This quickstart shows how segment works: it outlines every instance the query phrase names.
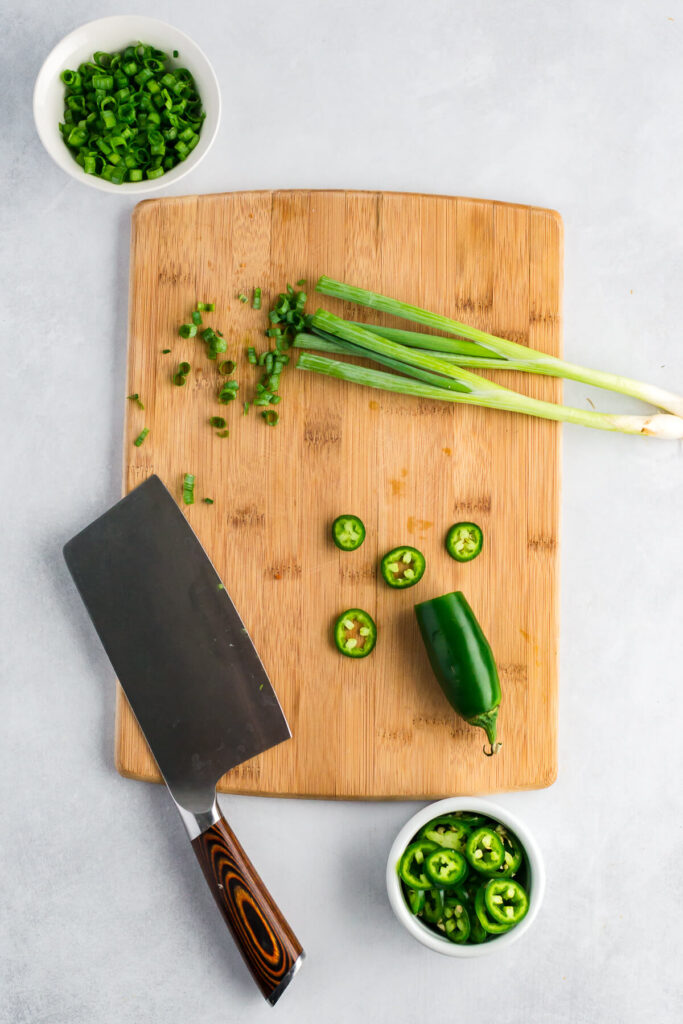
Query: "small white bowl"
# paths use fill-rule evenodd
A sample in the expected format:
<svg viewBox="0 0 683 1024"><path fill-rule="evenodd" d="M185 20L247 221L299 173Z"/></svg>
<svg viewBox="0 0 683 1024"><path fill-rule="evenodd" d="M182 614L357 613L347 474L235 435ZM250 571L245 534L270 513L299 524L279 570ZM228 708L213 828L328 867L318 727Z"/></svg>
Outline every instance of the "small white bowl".
<svg viewBox="0 0 683 1024"><path fill-rule="evenodd" d="M196 167L206 155L214 141L219 127L221 108L220 92L217 79L209 60L196 43L181 31L159 20L142 16L113 16L92 21L81 26L64 37L48 55L36 79L33 97L33 114L38 134L47 152L59 166L79 182L102 191L127 194L150 193L174 184ZM65 144L58 126L64 114L64 87L59 74L66 68L76 69L79 64L91 58L96 50L114 52L138 41L148 43L171 54L176 49L179 53L178 64L187 68L194 76L206 115L200 134L200 141L187 158L159 178L117 185L85 172L76 162Z"/></svg>
<svg viewBox="0 0 683 1024"><path fill-rule="evenodd" d="M425 946L443 955L460 958L476 957L501 951L520 938L532 925L542 904L545 888L545 870L538 846L526 827L517 817L502 807L490 801L475 797L459 797L445 799L428 805L412 817L399 832L391 848L387 862L386 881L389 901L397 918L410 934ZM508 932L480 944L468 945L457 944L436 934L411 913L405 903L397 870L397 865L405 849L417 832L432 819L438 816L457 811L469 811L486 815L507 827L518 837L526 853L529 879L529 909L522 921Z"/></svg>

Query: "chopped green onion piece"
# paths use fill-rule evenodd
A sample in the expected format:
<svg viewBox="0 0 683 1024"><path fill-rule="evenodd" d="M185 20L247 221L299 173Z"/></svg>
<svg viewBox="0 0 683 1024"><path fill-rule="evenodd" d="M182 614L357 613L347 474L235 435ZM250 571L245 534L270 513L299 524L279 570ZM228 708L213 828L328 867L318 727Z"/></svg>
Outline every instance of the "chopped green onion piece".
<svg viewBox="0 0 683 1024"><path fill-rule="evenodd" d="M243 293L239 293L238 297L240 302L243 303L247 303L248 301L248 297Z"/></svg>
<svg viewBox="0 0 683 1024"><path fill-rule="evenodd" d="M246 400L243 404L243 415L246 415L248 412L250 407L250 403Z"/></svg>
<svg viewBox="0 0 683 1024"><path fill-rule="evenodd" d="M214 504L214 500L206 497L202 499L203 504L204 503L210 505Z"/></svg>
<svg viewBox="0 0 683 1024"><path fill-rule="evenodd" d="M169 348L162 350L162 354L169 354L171 351L171 349Z"/></svg>
<svg viewBox="0 0 683 1024"><path fill-rule="evenodd" d="M261 415L265 420L266 424L270 426L275 426L279 421L279 415L276 411L272 410L268 410L261 413Z"/></svg>
<svg viewBox="0 0 683 1024"><path fill-rule="evenodd" d="M186 361L180 363L178 368L178 372L184 375L188 375L191 370L191 365Z"/></svg>
<svg viewBox="0 0 683 1024"><path fill-rule="evenodd" d="M216 436L223 438L229 436L229 430L226 429L221 431L217 432Z"/></svg>
<svg viewBox="0 0 683 1024"><path fill-rule="evenodd" d="M186 375L181 373L177 373L173 375L173 381L174 385L179 386L184 386L186 383Z"/></svg>
<svg viewBox="0 0 683 1024"><path fill-rule="evenodd" d="M197 332L197 326L194 324L184 324L180 326L178 334L182 337L188 339L196 336Z"/></svg>
<svg viewBox="0 0 683 1024"><path fill-rule="evenodd" d="M194 503L194 497L195 475L185 473L182 487L183 493L183 500L185 504L189 505Z"/></svg>
<svg viewBox="0 0 683 1024"><path fill-rule="evenodd" d="M138 393L127 395L127 399L130 400L135 401L138 407L143 410L145 408L140 398Z"/></svg>
<svg viewBox="0 0 683 1024"><path fill-rule="evenodd" d="M261 288L257 287L253 289L252 308L256 310L261 309Z"/></svg>
<svg viewBox="0 0 683 1024"><path fill-rule="evenodd" d="M203 322L200 311L193 311L191 318L193 323L197 326L201 326Z"/></svg>
<svg viewBox="0 0 683 1024"><path fill-rule="evenodd" d="M247 358L249 363L255 366L258 362L254 346L249 346L247 350Z"/></svg>
<svg viewBox="0 0 683 1024"><path fill-rule="evenodd" d="M149 433L149 428L144 427L140 433L137 438L133 442L136 447L140 447Z"/></svg>
<svg viewBox="0 0 683 1024"><path fill-rule="evenodd" d="M212 416L209 421L211 426L220 429L225 428L226 424L226 420L220 416Z"/></svg>
<svg viewBox="0 0 683 1024"><path fill-rule="evenodd" d="M303 279L300 279L296 282L298 287L300 287L306 284L306 279L302 278Z"/></svg>
<svg viewBox="0 0 683 1024"><path fill-rule="evenodd" d="M218 370L219 374L224 375L228 375L234 371L236 365L234 361L230 360L223 360L219 365Z"/></svg>

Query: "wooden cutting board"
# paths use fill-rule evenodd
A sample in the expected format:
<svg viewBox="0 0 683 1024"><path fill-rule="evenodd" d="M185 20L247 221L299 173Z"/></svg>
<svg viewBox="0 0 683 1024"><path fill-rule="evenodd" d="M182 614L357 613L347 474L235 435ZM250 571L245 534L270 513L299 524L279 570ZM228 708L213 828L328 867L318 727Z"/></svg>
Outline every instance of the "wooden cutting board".
<svg viewBox="0 0 683 1024"><path fill-rule="evenodd" d="M419 304L556 355L561 347L562 221L554 211L464 198L369 192L280 190L143 201L133 215L127 393L139 392L146 409L126 403L124 489L128 491L155 471L180 499L184 472L196 474L196 498L213 497L214 505L181 506L216 566L265 663L289 722L294 738L224 776L220 789L229 792L347 798L422 798L546 786L556 777L560 427L518 415L387 394L290 369L282 378L279 426L269 428L253 409L244 417L241 400L225 408L215 402L219 377L201 342L176 334L199 298L217 303L205 322L224 330L244 398L251 398L258 375L245 359L245 345L263 346L268 305L285 284L306 277L309 295L320 273ZM456 718L431 674L412 612L413 603L455 589L463 589L484 628L499 664L503 693L498 731L504 747L494 759L483 756L484 734ZM357 662L339 656L331 642L330 625L341 611L353 605L369 610L379 625L378 645L371 657ZM129 708L119 690L116 736L116 768L128 777L158 781L158 772ZM392 592L377 575L378 556L404 542L418 546L426 555L428 570L418 587ZM472 564L458 565L444 553L444 534L453 521L477 520L486 535L483 552ZM362 516L368 538L356 553L339 553L328 538L331 520L345 511ZM550 378L508 374L496 378L540 399L560 400L562 384ZM260 314L237 299L258 284L264 291ZM174 387L170 377L181 359L193 365L186 387ZM207 422L215 414L227 416L230 436L220 440ZM311 295L308 306L340 310L340 303ZM379 323L375 314L347 308L344 313ZM142 447L132 445L143 425L151 431Z"/></svg>

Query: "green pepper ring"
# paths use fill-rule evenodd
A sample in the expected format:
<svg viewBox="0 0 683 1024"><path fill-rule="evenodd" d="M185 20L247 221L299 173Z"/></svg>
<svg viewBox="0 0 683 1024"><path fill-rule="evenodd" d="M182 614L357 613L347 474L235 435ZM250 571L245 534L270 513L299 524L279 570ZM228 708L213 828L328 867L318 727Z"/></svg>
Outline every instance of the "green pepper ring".
<svg viewBox="0 0 683 1024"><path fill-rule="evenodd" d="M424 866L425 854L437 849L436 845L426 840L418 840L408 845L401 857L397 866L399 876L408 888L420 890L427 890L433 888L432 880L425 874ZM413 859L419 862L421 853L421 867L419 876L413 873Z"/></svg>
<svg viewBox="0 0 683 1024"><path fill-rule="evenodd" d="M529 907L529 900L526 890L517 882L513 879L502 878L498 879L493 878L484 886L484 902L489 916L497 923L512 927L520 923L527 914ZM506 898L514 900L512 916L503 912L502 900ZM496 898L500 899L502 903L496 903Z"/></svg>
<svg viewBox="0 0 683 1024"><path fill-rule="evenodd" d="M381 558L380 566L381 574L387 585L395 589L407 589L417 584L423 576L426 568L426 561L423 554L416 548L406 545L392 549ZM391 569L391 565L405 566L402 576L398 576L396 570ZM408 572L413 575L407 577ZM408 555L409 560L405 561Z"/></svg>
<svg viewBox="0 0 683 1024"><path fill-rule="evenodd" d="M411 912L415 916L419 916L423 911L425 904L425 894L426 890L419 890L406 887L404 894L407 904Z"/></svg>
<svg viewBox="0 0 683 1024"><path fill-rule="evenodd" d="M432 879L433 885L441 889L452 889L459 885L467 875L468 865L464 856L457 850L440 847L428 855L425 860L425 874ZM439 870L439 859L441 863L441 874Z"/></svg>
<svg viewBox="0 0 683 1024"><path fill-rule="evenodd" d="M470 912L466 904L459 900L447 897L444 902L444 921L446 937L451 941L457 944L463 944L467 943L470 937L472 925ZM453 922L454 920L465 926L459 929L457 925L449 930L449 922ZM458 907L461 909L459 915L455 912Z"/></svg>
<svg viewBox="0 0 683 1024"><path fill-rule="evenodd" d="M496 873L504 861L504 850L502 841L494 829L483 827L473 832L468 839L465 851L465 856L472 867L480 874L489 876ZM485 855L484 851L494 858L493 862L483 863ZM482 852L482 857L476 858L476 852Z"/></svg>
<svg viewBox="0 0 683 1024"><path fill-rule="evenodd" d="M352 608L345 611L336 619L334 626L334 641L339 652L344 656L358 659L366 657L375 649L377 638L377 627L371 616L362 609ZM359 648L356 643L352 647L348 647L349 639L346 634L349 627L345 625L345 621L350 621L354 624L359 623L359 639L361 629L368 629L369 633L364 637L364 645Z"/></svg>
<svg viewBox="0 0 683 1024"><path fill-rule="evenodd" d="M499 935L510 931L514 924L502 924L496 921L489 915L484 896L486 886L482 885L478 890L475 896L475 913L482 927L488 934L495 935Z"/></svg>
<svg viewBox="0 0 683 1024"><path fill-rule="evenodd" d="M358 516L351 514L339 515L333 522L331 529L333 542L339 550L348 552L357 550L363 544L366 534L365 526Z"/></svg>
<svg viewBox="0 0 683 1024"><path fill-rule="evenodd" d="M420 836L428 839L442 847L463 853L471 831L470 827L462 821L458 820L452 815L447 814L434 819L427 824L420 832ZM439 826L451 826L448 830L439 831ZM478 819L483 823L486 819Z"/></svg>
<svg viewBox="0 0 683 1024"><path fill-rule="evenodd" d="M444 896L442 891L433 887L428 890L424 891L425 900L421 916L423 920L431 924L437 924L442 919L444 911Z"/></svg>
<svg viewBox="0 0 683 1024"><path fill-rule="evenodd" d="M445 546L448 553L454 560L462 563L471 561L479 555L482 549L483 541L483 532L477 524L470 522L458 522L450 527L446 535Z"/></svg>

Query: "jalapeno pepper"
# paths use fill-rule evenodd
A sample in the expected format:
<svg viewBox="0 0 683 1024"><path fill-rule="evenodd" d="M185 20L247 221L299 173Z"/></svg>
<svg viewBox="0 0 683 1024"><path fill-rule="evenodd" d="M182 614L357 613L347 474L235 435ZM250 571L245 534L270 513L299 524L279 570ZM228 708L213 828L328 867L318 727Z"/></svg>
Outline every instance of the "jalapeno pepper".
<svg viewBox="0 0 683 1024"><path fill-rule="evenodd" d="M479 526L470 522L460 522L451 526L447 533L445 543L446 549L453 559L460 562L467 562L473 560L481 551L483 543L483 533Z"/></svg>
<svg viewBox="0 0 683 1024"><path fill-rule="evenodd" d="M468 869L467 862L462 854L452 849L439 848L427 856L425 863L425 872L432 880L433 884L442 889L452 888L458 885L465 877Z"/></svg>
<svg viewBox="0 0 683 1024"><path fill-rule="evenodd" d="M485 892L486 886L482 885L477 891L475 898L475 913L482 927L488 934L497 935L509 931L513 924L504 924L497 921L489 914L485 900Z"/></svg>
<svg viewBox="0 0 683 1024"><path fill-rule="evenodd" d="M393 549L382 558L380 565L382 575L387 584L391 587L405 589L415 585L424 575L426 564L425 559L421 552L415 548L407 546Z"/></svg>
<svg viewBox="0 0 683 1024"><path fill-rule="evenodd" d="M444 907L443 918L445 934L453 942L460 944L467 942L470 936L471 926L470 914L467 908L459 899L452 897L446 897Z"/></svg>
<svg viewBox="0 0 683 1024"><path fill-rule="evenodd" d="M425 890L431 889L433 885L432 881L425 872L425 862L428 855L437 848L436 844L424 839L418 839L406 848L398 864L398 872L401 879L410 889Z"/></svg>
<svg viewBox="0 0 683 1024"><path fill-rule="evenodd" d="M491 879L486 885L484 891L484 897L486 908L491 918L498 923L508 926L516 925L522 920L528 911L529 903L527 894L520 884L513 879Z"/></svg>
<svg viewBox="0 0 683 1024"><path fill-rule="evenodd" d="M347 609L336 621L334 628L334 637L337 648L343 655L355 658L363 658L370 654L375 647L377 636L377 627L371 616L362 609Z"/></svg>
<svg viewBox="0 0 683 1024"><path fill-rule="evenodd" d="M490 744L490 754L496 753L500 745L496 743L496 723L501 696L499 678L491 649L473 612L463 594L457 591L415 605L415 611L421 633L434 674L451 706L470 724L484 729Z"/></svg>
<svg viewBox="0 0 683 1024"><path fill-rule="evenodd" d="M363 523L357 516L348 514L337 517L332 524L332 537L335 544L340 550L347 551L354 551L362 545L366 535L366 531Z"/></svg>
<svg viewBox="0 0 683 1024"><path fill-rule="evenodd" d="M436 843L438 846L463 852L471 830L462 822L455 820L453 816L445 815L430 822L422 831L422 836Z"/></svg>
<svg viewBox="0 0 683 1024"><path fill-rule="evenodd" d="M434 888L425 891L425 901L422 916L423 920L431 924L437 924L442 919L444 912L444 897L442 892Z"/></svg>
<svg viewBox="0 0 683 1024"><path fill-rule="evenodd" d="M417 890L405 887L405 897L411 911L415 916L419 916L424 908L425 902L425 890Z"/></svg>
<svg viewBox="0 0 683 1024"><path fill-rule="evenodd" d="M494 874L504 863L504 850L502 842L496 832L489 828L484 827L477 830L470 835L466 845L465 854L470 864L474 869L482 874Z"/></svg>

